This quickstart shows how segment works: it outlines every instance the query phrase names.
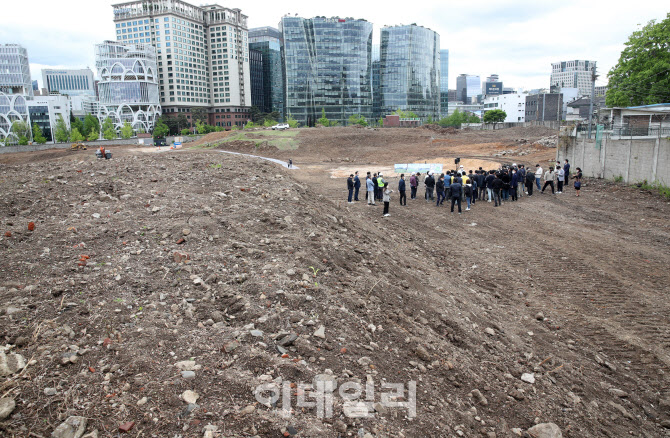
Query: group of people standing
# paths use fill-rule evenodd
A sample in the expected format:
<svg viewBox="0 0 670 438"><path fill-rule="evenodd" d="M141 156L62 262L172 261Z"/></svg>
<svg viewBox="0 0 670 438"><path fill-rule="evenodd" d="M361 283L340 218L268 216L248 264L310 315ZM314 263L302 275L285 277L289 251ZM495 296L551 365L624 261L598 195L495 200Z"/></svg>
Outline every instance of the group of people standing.
<svg viewBox="0 0 670 438"><path fill-rule="evenodd" d="M444 201L451 202L451 213L457 206L459 215L462 211L462 202L466 203L465 211L469 211L476 201L494 202L495 208L510 200L516 201L525 195L532 196L534 186L543 193L547 187L551 187L552 194L562 194L570 178L570 165L567 159L562 167L559 161L545 172L538 163L534 172L522 165L503 166L499 169L486 171L481 166L478 170L465 172L463 165L457 170L451 170L441 174L437 178L432 172L428 172L423 176L424 196L426 202L435 202L436 207L443 205ZM366 180L367 205L376 205L377 200L384 203L384 218L389 216L390 195L394 192L389 187L389 183L385 181L381 172L373 174L367 171ZM357 202L361 183L357 172L350 175L347 181L349 193L348 203ZM410 199L416 199L422 173L412 173L409 179ZM399 201L401 206L407 206L405 174L401 174L398 183ZM580 168L576 168L574 186L577 197L580 193L582 173ZM545 185L540 187L543 179Z"/></svg>

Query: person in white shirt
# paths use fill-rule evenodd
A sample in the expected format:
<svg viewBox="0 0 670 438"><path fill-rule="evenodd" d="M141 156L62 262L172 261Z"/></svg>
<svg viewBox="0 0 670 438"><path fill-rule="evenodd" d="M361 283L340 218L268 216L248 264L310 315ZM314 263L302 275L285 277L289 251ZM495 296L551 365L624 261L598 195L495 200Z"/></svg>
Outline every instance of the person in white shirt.
<svg viewBox="0 0 670 438"><path fill-rule="evenodd" d="M565 176L564 170L561 166L559 161L556 166L557 172L557 194L561 194L563 189Z"/></svg>
<svg viewBox="0 0 670 438"><path fill-rule="evenodd" d="M536 164L535 178L536 186L538 190L541 190L541 179L543 174L543 170L541 166L538 164Z"/></svg>

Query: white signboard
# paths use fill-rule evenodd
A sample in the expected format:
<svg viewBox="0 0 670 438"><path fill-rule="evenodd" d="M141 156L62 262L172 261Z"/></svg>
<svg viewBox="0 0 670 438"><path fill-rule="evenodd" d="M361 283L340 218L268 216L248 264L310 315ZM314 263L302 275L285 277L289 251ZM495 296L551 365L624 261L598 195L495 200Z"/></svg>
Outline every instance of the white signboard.
<svg viewBox="0 0 670 438"><path fill-rule="evenodd" d="M438 174L442 173L443 166L442 164L428 163L424 164L412 163L407 164L395 164L394 169L396 174L404 173L408 174L409 173L415 172L425 173L429 171L433 172L434 174Z"/></svg>

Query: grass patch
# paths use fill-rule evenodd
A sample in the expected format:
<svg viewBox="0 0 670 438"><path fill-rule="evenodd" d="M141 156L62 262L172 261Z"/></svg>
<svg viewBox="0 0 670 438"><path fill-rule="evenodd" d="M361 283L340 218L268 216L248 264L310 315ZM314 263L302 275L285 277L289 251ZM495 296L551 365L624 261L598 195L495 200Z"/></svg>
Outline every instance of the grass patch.
<svg viewBox="0 0 670 438"><path fill-rule="evenodd" d="M618 183L622 183L624 180L623 176L621 175L614 177L614 182Z"/></svg>
<svg viewBox="0 0 670 438"><path fill-rule="evenodd" d="M643 182L636 185L637 187L643 190L647 190L652 192L656 191L661 195L670 200L670 187L666 186L667 185L657 183L651 184L644 180Z"/></svg>
<svg viewBox="0 0 670 438"><path fill-rule="evenodd" d="M242 131L227 137L219 144L224 144L228 142L237 141L248 141L254 143L257 149L259 147L265 143L280 150L294 150L298 149L299 143L297 139L298 130L288 131L258 131L246 132Z"/></svg>

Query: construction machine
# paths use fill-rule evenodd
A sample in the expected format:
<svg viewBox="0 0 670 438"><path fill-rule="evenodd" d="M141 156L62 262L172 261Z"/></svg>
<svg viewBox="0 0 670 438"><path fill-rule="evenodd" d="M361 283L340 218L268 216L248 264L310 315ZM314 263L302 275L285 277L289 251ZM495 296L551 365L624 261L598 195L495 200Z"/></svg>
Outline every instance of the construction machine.
<svg viewBox="0 0 670 438"><path fill-rule="evenodd" d="M72 144L70 149L71 151L82 150L87 150L87 146L85 144L78 142L79 143L74 143Z"/></svg>

